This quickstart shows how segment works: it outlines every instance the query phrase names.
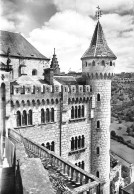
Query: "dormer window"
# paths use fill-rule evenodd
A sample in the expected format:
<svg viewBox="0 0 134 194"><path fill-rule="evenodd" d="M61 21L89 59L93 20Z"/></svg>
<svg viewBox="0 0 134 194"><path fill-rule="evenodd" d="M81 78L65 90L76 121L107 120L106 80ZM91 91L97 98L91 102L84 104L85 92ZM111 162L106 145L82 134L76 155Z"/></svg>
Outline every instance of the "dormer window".
<svg viewBox="0 0 134 194"><path fill-rule="evenodd" d="M92 64L94 67L95 65L95 61L93 59Z"/></svg>
<svg viewBox="0 0 134 194"><path fill-rule="evenodd" d="M110 61L110 66L112 66L112 61Z"/></svg>
<svg viewBox="0 0 134 194"><path fill-rule="evenodd" d="M33 76L37 75L37 70L35 69L32 70L32 74Z"/></svg>

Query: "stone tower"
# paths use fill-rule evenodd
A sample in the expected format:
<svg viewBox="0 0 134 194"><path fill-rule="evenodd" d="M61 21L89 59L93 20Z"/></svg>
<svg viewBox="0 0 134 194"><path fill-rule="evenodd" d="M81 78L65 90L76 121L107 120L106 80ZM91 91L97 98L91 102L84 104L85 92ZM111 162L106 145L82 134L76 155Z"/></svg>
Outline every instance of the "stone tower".
<svg viewBox="0 0 134 194"><path fill-rule="evenodd" d="M113 75L113 72L115 65L114 61L116 57L108 46L106 41L104 35L99 19L96 25L92 39L89 47L82 57L82 72L84 77L86 77L86 82L91 85L92 89L92 100L94 103L92 102L91 108L94 113L94 118L92 118L91 123L91 173L95 175L105 182L104 191L105 194L110 194L109 187L110 165L110 129L111 111L111 107L110 103L111 97L111 79Z"/></svg>
<svg viewBox="0 0 134 194"><path fill-rule="evenodd" d="M60 73L60 69L57 58L55 53L55 49L54 47L54 52L53 56L50 67L51 68L53 69L55 75L61 74Z"/></svg>

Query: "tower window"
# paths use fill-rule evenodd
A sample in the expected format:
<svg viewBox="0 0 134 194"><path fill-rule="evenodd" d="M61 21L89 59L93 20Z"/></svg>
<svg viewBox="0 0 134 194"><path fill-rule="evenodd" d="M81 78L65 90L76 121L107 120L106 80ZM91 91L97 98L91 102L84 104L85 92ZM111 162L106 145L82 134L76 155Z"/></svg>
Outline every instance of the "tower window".
<svg viewBox="0 0 134 194"><path fill-rule="evenodd" d="M98 146L96 149L97 156L98 155L100 154L100 150Z"/></svg>
<svg viewBox="0 0 134 194"><path fill-rule="evenodd" d="M97 128L100 128L100 121L97 121Z"/></svg>
<svg viewBox="0 0 134 194"><path fill-rule="evenodd" d="M35 69L32 70L32 74L33 76L37 75L37 70Z"/></svg>
<svg viewBox="0 0 134 194"><path fill-rule="evenodd" d="M86 61L85 64L86 68L88 64L87 63Z"/></svg>
<svg viewBox="0 0 134 194"><path fill-rule="evenodd" d="M71 119L74 119L74 107L72 105L71 112Z"/></svg>
<svg viewBox="0 0 134 194"><path fill-rule="evenodd" d="M84 171L85 164L84 161L82 161L81 166L81 167Z"/></svg>
<svg viewBox="0 0 134 194"><path fill-rule="evenodd" d="M99 179L99 171L98 172L97 170L96 175Z"/></svg>
<svg viewBox="0 0 134 194"><path fill-rule="evenodd" d="M46 144L46 148L50 150L50 143L48 141Z"/></svg>
<svg viewBox="0 0 134 194"><path fill-rule="evenodd" d="M71 150L74 150L74 138L72 136L71 141Z"/></svg>
<svg viewBox="0 0 134 194"><path fill-rule="evenodd" d="M51 151L54 151L54 141L52 141L51 144Z"/></svg>
<svg viewBox="0 0 134 194"><path fill-rule="evenodd" d="M112 66L112 61L110 61L110 66Z"/></svg>
<svg viewBox="0 0 134 194"><path fill-rule="evenodd" d="M77 141L78 141L77 137L75 137L75 149L77 149Z"/></svg>
<svg viewBox="0 0 134 194"><path fill-rule="evenodd" d="M82 148L84 148L85 144L85 138L83 134L82 136Z"/></svg>
<svg viewBox="0 0 134 194"><path fill-rule="evenodd" d="M97 101L100 101L100 94L97 94Z"/></svg>
<svg viewBox="0 0 134 194"><path fill-rule="evenodd" d="M50 122L50 112L48 108L46 110L46 122Z"/></svg>
<svg viewBox="0 0 134 194"><path fill-rule="evenodd" d="M85 115L84 105L82 105L82 117L86 116Z"/></svg>
<svg viewBox="0 0 134 194"><path fill-rule="evenodd" d="M75 106L75 118L77 118L77 106Z"/></svg>

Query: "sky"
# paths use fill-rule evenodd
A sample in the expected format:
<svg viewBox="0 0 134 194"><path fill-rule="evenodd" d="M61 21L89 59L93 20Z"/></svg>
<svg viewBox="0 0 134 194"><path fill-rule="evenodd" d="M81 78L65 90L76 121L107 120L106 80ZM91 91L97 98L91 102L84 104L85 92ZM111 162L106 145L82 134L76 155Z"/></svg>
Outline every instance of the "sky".
<svg viewBox="0 0 134 194"><path fill-rule="evenodd" d="M109 46L114 53L117 57L116 64L115 73L126 72L134 72L134 0L1 0L0 3L1 7L0 12L0 29L8 31L21 33L25 38L43 54L47 57L51 59L55 48L57 56L61 70L66 72L71 71L81 71L82 64L80 59L85 51L89 47L90 43L97 21L95 17L96 8L99 4L103 14L100 19L107 42Z"/></svg>

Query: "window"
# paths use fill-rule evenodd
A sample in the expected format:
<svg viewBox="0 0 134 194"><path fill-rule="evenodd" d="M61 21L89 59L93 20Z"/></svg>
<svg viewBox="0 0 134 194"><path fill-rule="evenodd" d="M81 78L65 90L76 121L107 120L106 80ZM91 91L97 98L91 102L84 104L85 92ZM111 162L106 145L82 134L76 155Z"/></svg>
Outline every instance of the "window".
<svg viewBox="0 0 134 194"><path fill-rule="evenodd" d="M17 126L21 126L21 115L20 111L17 111Z"/></svg>
<svg viewBox="0 0 134 194"><path fill-rule="evenodd" d="M32 125L32 110L29 110L28 115L28 125Z"/></svg>
<svg viewBox="0 0 134 194"><path fill-rule="evenodd" d="M71 112L71 119L74 119L74 107L72 105Z"/></svg>
<svg viewBox="0 0 134 194"><path fill-rule="evenodd" d="M87 63L86 61L85 64L86 68L88 64Z"/></svg>
<svg viewBox="0 0 134 194"><path fill-rule="evenodd" d="M82 105L82 117L84 117L84 111L85 113L84 109L84 105Z"/></svg>
<svg viewBox="0 0 134 194"><path fill-rule="evenodd" d="M84 169L85 165L84 161L76 163L75 164L75 165L82 169Z"/></svg>
<svg viewBox="0 0 134 194"><path fill-rule="evenodd" d="M81 106L79 106L78 109L78 118L82 117L81 116Z"/></svg>
<svg viewBox="0 0 134 194"><path fill-rule="evenodd" d="M100 94L98 92L97 97L97 101L100 101Z"/></svg>
<svg viewBox="0 0 134 194"><path fill-rule="evenodd" d="M35 69L32 70L32 74L33 76L37 75L37 70Z"/></svg>
<svg viewBox="0 0 134 194"><path fill-rule="evenodd" d="M46 144L46 148L50 150L50 143L48 141Z"/></svg>
<svg viewBox="0 0 134 194"><path fill-rule="evenodd" d="M74 137L76 138L72 137L71 140L71 148L72 152L74 150L80 149L85 147L85 138L83 134L82 136Z"/></svg>
<svg viewBox="0 0 134 194"><path fill-rule="evenodd" d="M46 122L50 122L50 112L48 108L46 110Z"/></svg>
<svg viewBox="0 0 134 194"><path fill-rule="evenodd" d="M77 118L77 106L75 106L75 118Z"/></svg>
<svg viewBox="0 0 134 194"><path fill-rule="evenodd" d="M71 150L74 150L74 138L72 136L71 141Z"/></svg>
<svg viewBox="0 0 134 194"><path fill-rule="evenodd" d="M82 146L81 144L82 148L85 147L85 138L83 134L82 137Z"/></svg>
<svg viewBox="0 0 134 194"><path fill-rule="evenodd" d="M98 155L100 154L100 150L98 146L96 149L97 156Z"/></svg>
<svg viewBox="0 0 134 194"><path fill-rule="evenodd" d="M92 64L94 67L95 65L95 61L93 59Z"/></svg>
<svg viewBox="0 0 134 194"><path fill-rule="evenodd" d="M100 121L97 121L97 128L100 128Z"/></svg>
<svg viewBox="0 0 134 194"><path fill-rule="evenodd" d="M44 109L41 109L41 123L45 123L45 113Z"/></svg>
<svg viewBox="0 0 134 194"><path fill-rule="evenodd" d="M22 125L27 125L27 115L26 110L24 110L22 116Z"/></svg>
<svg viewBox="0 0 134 194"><path fill-rule="evenodd" d="M97 170L96 175L99 179L99 171L98 172Z"/></svg>
<svg viewBox="0 0 134 194"><path fill-rule="evenodd" d="M51 144L51 151L54 151L54 141L52 141Z"/></svg>
<svg viewBox="0 0 134 194"><path fill-rule="evenodd" d="M110 66L112 66L112 61L110 61Z"/></svg>
<svg viewBox="0 0 134 194"><path fill-rule="evenodd" d="M51 108L51 122L54 122L54 108Z"/></svg>

